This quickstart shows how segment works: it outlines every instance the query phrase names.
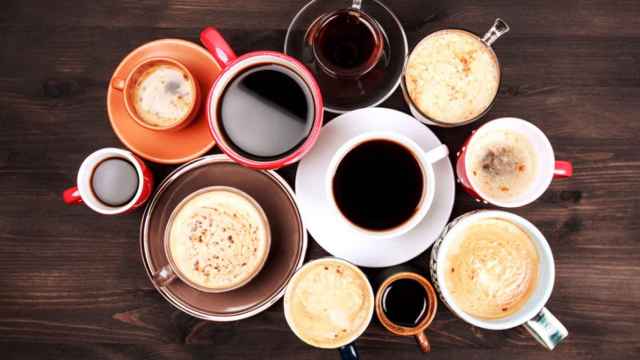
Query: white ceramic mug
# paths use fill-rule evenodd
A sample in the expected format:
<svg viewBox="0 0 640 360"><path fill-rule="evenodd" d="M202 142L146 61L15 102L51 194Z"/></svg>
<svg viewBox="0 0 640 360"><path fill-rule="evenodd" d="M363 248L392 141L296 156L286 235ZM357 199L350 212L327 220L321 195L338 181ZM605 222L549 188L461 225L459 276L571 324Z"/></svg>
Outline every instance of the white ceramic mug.
<svg viewBox="0 0 640 360"><path fill-rule="evenodd" d="M552 291L555 279L555 267L552 252L548 243L542 233L531 223L522 217L508 212L495 210L480 210L467 213L453 220L447 225L434 245L431 253L430 268L432 280L438 292L443 303L457 316L468 323L484 329L495 330L503 330L523 326L533 335L535 339L548 349L551 350L568 335L567 329L545 307ZM468 226L486 218L499 218L510 222L518 226L528 234L536 249L539 257L539 273L536 287L520 310L506 317L497 319L484 319L476 317L464 312L454 301L447 288L444 278L446 263L446 258L450 245L460 232L465 230Z"/></svg>
<svg viewBox="0 0 640 360"><path fill-rule="evenodd" d="M93 210L101 214L108 215L112 215L128 213L144 204L148 199L152 192L154 181L153 174L143 161L129 151L117 148L104 148L94 152L84 159L78 171L76 186L66 189L63 193L63 200L70 205L84 204ZM118 158L123 159L132 164L135 168L138 179L138 186L134 195L128 203L118 206L110 206L100 201L96 196L92 190L91 181L95 168L103 161L110 158Z"/></svg>
<svg viewBox="0 0 640 360"><path fill-rule="evenodd" d="M573 173L573 168L571 162L556 160L551 143L544 133L537 127L531 123L522 119L511 117L504 117L487 122L472 133L458 153L456 165L457 180L470 195L478 201L506 208L513 208L526 205L538 199L549 187L553 179L559 179L571 177ZM534 183L523 193L509 200L498 200L483 192L468 174L472 165L468 153L474 142L491 132L506 130L523 135L532 146L537 156L537 167Z"/></svg>
<svg viewBox="0 0 640 360"><path fill-rule="evenodd" d="M403 234L414 228L426 215L433 202L436 185L436 179L433 164L447 157L449 152L447 146L442 144L426 153L423 149L411 139L401 134L388 131L372 131L355 136L343 144L336 152L330 162L325 181L325 193L333 207L338 220L346 226L373 238L392 238ZM419 165L422 172L424 186L416 212L402 224L389 230L377 231L365 229L355 225L343 216L335 200L333 192L333 179L337 169L341 162L347 154L359 145L372 140L382 140L391 141L401 145L410 151Z"/></svg>

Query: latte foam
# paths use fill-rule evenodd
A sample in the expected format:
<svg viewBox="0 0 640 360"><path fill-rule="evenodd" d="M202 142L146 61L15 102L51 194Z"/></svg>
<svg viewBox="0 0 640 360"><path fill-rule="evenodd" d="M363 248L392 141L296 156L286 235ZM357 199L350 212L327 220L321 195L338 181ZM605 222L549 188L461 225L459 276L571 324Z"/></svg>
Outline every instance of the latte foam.
<svg viewBox="0 0 640 360"><path fill-rule="evenodd" d="M290 324L296 334L308 343L314 346L324 348L336 348L344 345L360 334L369 323L373 310L373 295L367 280L363 274L352 266L332 259L321 259L301 269L293 278L285 296L285 311Z"/></svg>
<svg viewBox="0 0 640 360"><path fill-rule="evenodd" d="M500 80L500 71L497 59L492 50L477 37L465 31L459 30L442 30L428 36L419 43L412 52L408 60L405 76L405 82L409 96L415 105L426 115L435 120L452 124L464 122L472 119L484 112L493 101L497 93Z"/></svg>
<svg viewBox="0 0 640 360"><path fill-rule="evenodd" d="M224 290L239 286L255 275L263 265L269 251L268 230L258 209L249 201L242 196L233 192L222 190L214 190L197 195L186 202L178 211L169 230L169 243L170 255L181 274L194 284L213 290Z"/></svg>
<svg viewBox="0 0 640 360"><path fill-rule="evenodd" d="M150 125L160 127L167 127L178 123L186 118L190 111L195 101L195 85L189 76L179 68L171 65L162 64L153 66L145 71L139 78L136 83L133 98L133 102L137 113L144 121Z"/></svg>
<svg viewBox="0 0 640 360"><path fill-rule="evenodd" d="M469 225L453 239L443 264L445 284L453 301L465 312L478 318L489 319L503 318L519 311L530 297L536 287L538 279L539 256L531 238L518 225L506 220L494 218L485 218Z"/></svg>
<svg viewBox="0 0 640 360"><path fill-rule="evenodd" d="M538 159L534 148L525 135L509 130L496 130L475 135L467 150L469 168L466 171L472 184L479 189L484 197L501 201L509 201L529 192L535 181L538 171Z"/></svg>

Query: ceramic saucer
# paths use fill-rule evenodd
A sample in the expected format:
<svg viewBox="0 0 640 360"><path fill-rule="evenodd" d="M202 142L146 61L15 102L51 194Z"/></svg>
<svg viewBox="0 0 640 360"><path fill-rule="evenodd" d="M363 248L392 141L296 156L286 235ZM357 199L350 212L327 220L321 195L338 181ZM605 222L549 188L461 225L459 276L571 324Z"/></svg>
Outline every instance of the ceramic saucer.
<svg viewBox="0 0 640 360"><path fill-rule="evenodd" d="M333 219L337 216L325 193L325 179L330 161L337 149L348 140L364 132L375 130L395 131L412 139L426 151L430 150L441 144L438 138L425 126L409 115L395 110L380 108L367 108L346 113L332 120L324 127L314 148L300 162L297 170L295 187L299 206L304 220L311 234L318 244L334 256L342 258L360 266L371 267L387 267L405 262L415 257L432 245L448 221L453 207L455 192L454 173L448 158L437 162L434 166L437 181L433 204L423 221L410 231L398 237L373 240Z"/></svg>
<svg viewBox="0 0 640 360"><path fill-rule="evenodd" d="M200 111L192 123L180 130L160 132L144 128L133 119L126 110L122 93L112 87L110 82L107 97L107 107L110 120L113 129L119 138L131 151L152 162L171 164L183 163L198 157L210 150L214 145L214 140L208 126L207 113L204 109L206 102L202 102ZM194 43L177 39L163 39L150 42L137 48L127 55L117 67L112 77L125 78L128 73L142 60L155 57L170 57L184 64L194 75L198 80L203 98L208 94L214 80L220 72L220 68L210 54L202 47Z"/></svg>
<svg viewBox="0 0 640 360"><path fill-rule="evenodd" d="M208 293L197 290L176 279L166 287L159 287L154 284L159 293L175 307L193 316L207 320L218 321L229 321L243 319L257 314L265 310L281 298L290 279L303 262L307 245L307 234L297 207L293 191L279 175L272 171L260 171L247 168L237 164L224 155L211 155L193 161L178 168L168 176L158 188L154 197L149 203L142 218L140 234L140 243L143 261L148 277L168 263L163 244L164 234L166 224L175 206L188 195L199 189L214 185L230 186L245 192L258 202L266 214L271 230L271 246L269 255L263 268L249 283L237 289L221 293Z"/></svg>
<svg viewBox="0 0 640 360"><path fill-rule="evenodd" d="M341 79L329 76L322 70L314 57L312 47L307 38L307 31L318 18L334 11L351 7L353 0L313 0L304 6L294 17L288 28L285 39L284 52L288 55L295 57L306 65L314 75L322 91L325 110L336 113L341 113L356 109L378 105L389 97L399 85L408 52L408 46L405 32L399 20L388 7L376 0L362 1L361 10L371 17L379 26L383 32L384 44L382 56L374 68L359 78L353 79Z"/></svg>

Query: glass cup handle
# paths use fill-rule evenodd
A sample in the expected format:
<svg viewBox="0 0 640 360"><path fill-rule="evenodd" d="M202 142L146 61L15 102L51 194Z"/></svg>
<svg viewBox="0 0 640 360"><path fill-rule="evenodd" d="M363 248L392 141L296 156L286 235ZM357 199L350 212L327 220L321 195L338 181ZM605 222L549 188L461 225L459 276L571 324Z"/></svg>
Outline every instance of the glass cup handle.
<svg viewBox="0 0 640 360"><path fill-rule="evenodd" d="M427 337L426 336L424 331L421 332L415 335L416 342L417 342L420 348L423 353L426 353L431 351L431 347Z"/></svg>
<svg viewBox="0 0 640 360"><path fill-rule="evenodd" d="M523 324L524 326L534 338L548 350L552 350L568 336L568 331L564 325L549 311L545 308L541 308L543 309L533 318Z"/></svg>
<svg viewBox="0 0 640 360"><path fill-rule="evenodd" d="M509 31L510 29L509 25L506 22L499 18L497 18L494 23L492 27L488 30L482 38L482 41L486 43L489 47L500 37Z"/></svg>
<svg viewBox="0 0 640 360"><path fill-rule="evenodd" d="M170 265L166 265L152 275L153 282L160 287L165 287L169 285L172 281L176 279L175 273Z"/></svg>
<svg viewBox="0 0 640 360"><path fill-rule="evenodd" d="M352 8L357 9L355 10L360 10L362 6L362 0L353 0L352 4Z"/></svg>

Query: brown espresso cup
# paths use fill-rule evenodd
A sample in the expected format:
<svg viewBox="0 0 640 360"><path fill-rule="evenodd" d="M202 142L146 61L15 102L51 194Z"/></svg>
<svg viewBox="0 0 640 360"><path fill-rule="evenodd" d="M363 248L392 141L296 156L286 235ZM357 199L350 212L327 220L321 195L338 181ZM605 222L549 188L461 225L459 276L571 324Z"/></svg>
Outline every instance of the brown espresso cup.
<svg viewBox="0 0 640 360"><path fill-rule="evenodd" d="M126 109L130 116L141 126L148 129L157 131L178 130L187 126L196 116L200 108L201 98L201 93L198 81L193 74L185 65L178 61L167 57L154 57L140 61L125 78L113 78L111 82L111 87L122 92ZM190 85L192 101L190 101L184 114L163 124L152 122L144 118L137 109L135 97L138 93L140 82L147 72L161 66L166 66L178 70L184 77L184 81ZM169 88L169 83L164 86Z"/></svg>
<svg viewBox="0 0 640 360"><path fill-rule="evenodd" d="M422 352L429 352L431 348L425 332L434 319L437 309L437 297L433 287L427 279L408 266L397 266L384 271L376 278L378 286L375 298L375 310L380 323L393 334L401 336L414 336Z"/></svg>

